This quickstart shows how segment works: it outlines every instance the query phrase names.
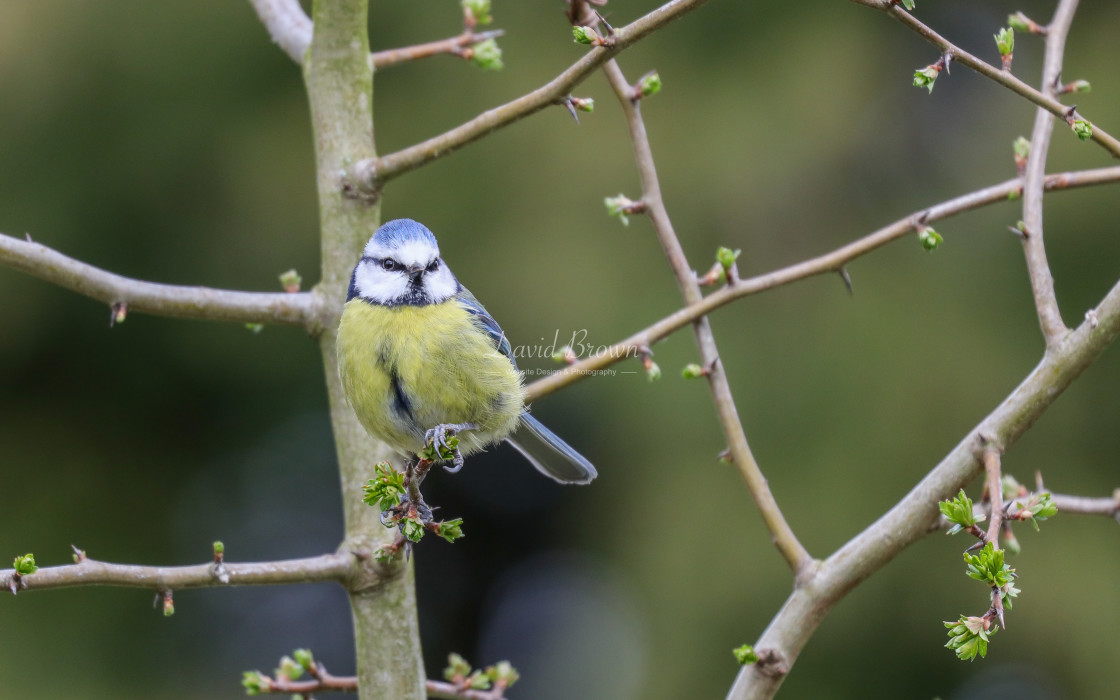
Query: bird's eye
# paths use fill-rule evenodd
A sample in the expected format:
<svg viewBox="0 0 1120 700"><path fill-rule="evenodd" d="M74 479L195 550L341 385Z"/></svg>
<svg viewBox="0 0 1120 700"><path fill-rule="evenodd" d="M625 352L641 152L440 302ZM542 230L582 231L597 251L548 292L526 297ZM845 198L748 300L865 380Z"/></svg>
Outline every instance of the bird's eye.
<svg viewBox="0 0 1120 700"><path fill-rule="evenodd" d="M426 270L429 273L434 273L438 269L439 265L439 259L437 258L427 265Z"/></svg>
<svg viewBox="0 0 1120 700"><path fill-rule="evenodd" d="M393 271L398 269L399 265L393 258L387 258L382 261L382 266L384 270L389 271Z"/></svg>

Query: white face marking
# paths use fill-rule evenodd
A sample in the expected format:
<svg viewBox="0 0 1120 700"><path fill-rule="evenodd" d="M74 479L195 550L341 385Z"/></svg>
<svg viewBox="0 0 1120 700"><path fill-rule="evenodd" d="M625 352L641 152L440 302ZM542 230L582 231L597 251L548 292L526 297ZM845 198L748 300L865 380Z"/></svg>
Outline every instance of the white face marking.
<svg viewBox="0 0 1120 700"><path fill-rule="evenodd" d="M439 247L424 239L409 239L394 247L381 245L372 238L363 251L363 258L356 267L354 282L359 296L379 304L405 304L422 305L440 303L455 295L459 290L459 285L450 269L439 257ZM391 259L394 269L385 269L384 263ZM428 270L434 262L436 266L434 270Z"/></svg>

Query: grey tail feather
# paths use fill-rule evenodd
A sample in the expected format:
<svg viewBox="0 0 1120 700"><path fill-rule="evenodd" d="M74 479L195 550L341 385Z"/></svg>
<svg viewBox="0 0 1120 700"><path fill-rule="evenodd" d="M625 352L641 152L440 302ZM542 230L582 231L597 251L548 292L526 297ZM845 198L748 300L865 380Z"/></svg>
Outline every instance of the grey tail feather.
<svg viewBox="0 0 1120 700"><path fill-rule="evenodd" d="M527 412L521 414L521 425L513 436L505 439L541 473L561 483L588 484L597 476L597 471L589 461Z"/></svg>

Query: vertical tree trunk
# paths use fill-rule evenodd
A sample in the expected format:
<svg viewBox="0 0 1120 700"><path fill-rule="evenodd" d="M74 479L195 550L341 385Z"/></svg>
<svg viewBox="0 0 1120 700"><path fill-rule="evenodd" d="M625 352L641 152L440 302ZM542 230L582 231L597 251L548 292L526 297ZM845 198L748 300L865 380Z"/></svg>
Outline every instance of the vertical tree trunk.
<svg viewBox="0 0 1120 700"><path fill-rule="evenodd" d="M342 485L347 547L371 551L392 539L393 533L380 524L376 510L362 503L362 486L372 475L373 464L391 454L367 435L346 403L338 375L335 352L336 332L351 271L365 242L380 223L380 206L374 202L343 196L341 173L354 162L375 156L372 127L372 72L368 63L368 0L315 0L313 9L314 35L303 65L315 139L320 216L322 269L319 290L327 304L320 341ZM361 699L421 700L425 693L412 566L398 566L398 575L373 585L356 584L350 594L355 633L357 673Z"/></svg>

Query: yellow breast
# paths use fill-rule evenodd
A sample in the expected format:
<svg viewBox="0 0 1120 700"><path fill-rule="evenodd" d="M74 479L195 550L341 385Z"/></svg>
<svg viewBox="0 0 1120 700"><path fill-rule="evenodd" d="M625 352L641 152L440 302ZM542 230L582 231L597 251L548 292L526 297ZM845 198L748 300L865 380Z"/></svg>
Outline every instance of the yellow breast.
<svg viewBox="0 0 1120 700"><path fill-rule="evenodd" d="M385 307L354 299L346 303L339 328L337 349L339 369L344 391L359 420L372 435L400 451L411 455L424 447L423 431L444 423L476 423L480 429L461 434L460 451L467 455L509 434L517 425L524 404L520 377L510 360L497 351L490 337L474 324L469 313L454 299L434 305Z"/></svg>

